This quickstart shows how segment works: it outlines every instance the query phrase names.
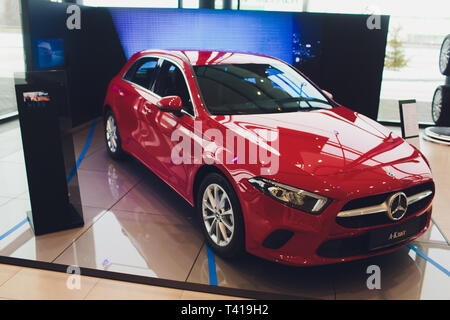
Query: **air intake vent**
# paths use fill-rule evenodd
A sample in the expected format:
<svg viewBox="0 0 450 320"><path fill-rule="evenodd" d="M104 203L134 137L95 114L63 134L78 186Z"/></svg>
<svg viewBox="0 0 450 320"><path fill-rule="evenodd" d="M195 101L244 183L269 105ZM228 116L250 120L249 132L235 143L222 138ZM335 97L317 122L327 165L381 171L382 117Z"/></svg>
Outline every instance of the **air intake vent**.
<svg viewBox="0 0 450 320"><path fill-rule="evenodd" d="M285 245L291 238L293 236L293 232L288 230L280 230L282 229L272 232L263 242L263 247L271 249L278 249Z"/></svg>

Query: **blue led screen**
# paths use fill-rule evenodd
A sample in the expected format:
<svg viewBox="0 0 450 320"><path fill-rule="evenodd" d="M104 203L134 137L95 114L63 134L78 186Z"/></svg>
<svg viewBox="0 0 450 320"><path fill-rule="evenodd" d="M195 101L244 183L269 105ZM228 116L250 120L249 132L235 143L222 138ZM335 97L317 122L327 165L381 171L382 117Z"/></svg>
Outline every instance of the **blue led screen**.
<svg viewBox="0 0 450 320"><path fill-rule="evenodd" d="M165 49L234 51L263 54L279 58L289 63L293 63L293 34L294 22L293 13L244 11L198 10L158 9L136 8L109 8L126 56L130 58L136 52L147 49Z"/></svg>

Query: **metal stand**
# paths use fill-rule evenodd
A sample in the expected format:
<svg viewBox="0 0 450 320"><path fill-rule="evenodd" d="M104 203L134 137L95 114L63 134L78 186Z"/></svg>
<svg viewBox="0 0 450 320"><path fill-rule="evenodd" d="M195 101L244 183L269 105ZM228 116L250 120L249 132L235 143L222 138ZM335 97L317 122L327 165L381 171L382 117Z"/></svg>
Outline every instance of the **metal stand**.
<svg viewBox="0 0 450 320"><path fill-rule="evenodd" d="M450 145L450 127L429 127L424 130L424 133L423 138L429 141L431 141L437 143L446 145Z"/></svg>

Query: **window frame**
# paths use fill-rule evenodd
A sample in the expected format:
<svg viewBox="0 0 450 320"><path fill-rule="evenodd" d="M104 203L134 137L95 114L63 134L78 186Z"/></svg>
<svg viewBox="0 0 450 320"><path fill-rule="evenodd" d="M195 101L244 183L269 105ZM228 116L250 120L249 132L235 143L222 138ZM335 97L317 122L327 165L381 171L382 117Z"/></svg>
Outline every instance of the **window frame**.
<svg viewBox="0 0 450 320"><path fill-rule="evenodd" d="M194 101L191 88L188 83L186 75L183 69L180 65L176 60L166 56L158 54L151 54L140 57L127 69L122 78L122 80L138 87L150 93L158 98L162 98L160 95L156 94L153 90L162 65L165 60L174 64L180 71L183 76L186 86L187 86L192 105L192 107L194 114L192 114L183 109L180 112L194 119L198 116L197 107ZM155 58L159 59L157 67L158 69L153 80L152 84L151 89L145 88L125 78L129 71L135 66L138 61L142 59Z"/></svg>
<svg viewBox="0 0 450 320"><path fill-rule="evenodd" d="M152 92L154 92L154 94L159 96L159 94L155 92L157 82L161 76L161 72L165 69L164 65L165 63L169 63L179 70L179 71L183 76L185 85L189 94L190 99L191 103L191 107L194 114L193 114L189 112L183 108L182 111L187 114L193 116L195 116L194 104L188 83L183 71L176 63L170 60L166 59L162 59L161 63L159 67L159 71L157 74L153 83Z"/></svg>
<svg viewBox="0 0 450 320"><path fill-rule="evenodd" d="M160 70L161 64L160 58L154 57L142 57L138 59L137 59L128 69L124 74L123 78L121 79L123 80L138 86L147 90L152 91L156 79L158 75ZM139 68L141 67L148 62L149 62L153 59L156 59L156 63L155 72L152 78L148 89L139 84L131 80L134 78L134 77ZM142 63L141 64L141 60L149 60ZM130 78L130 74L131 72L131 76Z"/></svg>

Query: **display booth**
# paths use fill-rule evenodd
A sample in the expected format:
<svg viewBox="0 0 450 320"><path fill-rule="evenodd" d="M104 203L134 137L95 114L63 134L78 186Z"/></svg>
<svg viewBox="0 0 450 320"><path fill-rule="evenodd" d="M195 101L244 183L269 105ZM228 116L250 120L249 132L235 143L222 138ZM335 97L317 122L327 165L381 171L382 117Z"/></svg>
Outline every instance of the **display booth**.
<svg viewBox="0 0 450 320"><path fill-rule="evenodd" d="M380 16L380 29L368 29L367 24L368 16L364 15L245 11L194 9L102 8L80 6L81 29L69 29L66 24L70 16L67 12L68 4L37 0L24 0L22 4L25 55L27 70L60 69L66 70L74 125L79 125L101 114L101 109L108 83L119 71L132 54L147 49L204 50L246 52L272 56L292 64L307 75L322 88L331 92L336 100L373 119L377 118L389 16ZM53 66L40 60L44 51L50 47L59 58L52 61Z"/></svg>

